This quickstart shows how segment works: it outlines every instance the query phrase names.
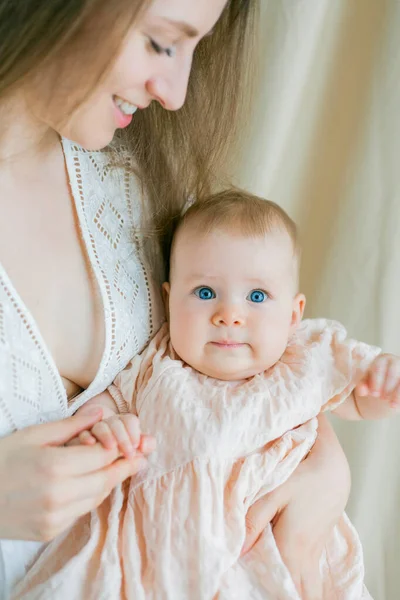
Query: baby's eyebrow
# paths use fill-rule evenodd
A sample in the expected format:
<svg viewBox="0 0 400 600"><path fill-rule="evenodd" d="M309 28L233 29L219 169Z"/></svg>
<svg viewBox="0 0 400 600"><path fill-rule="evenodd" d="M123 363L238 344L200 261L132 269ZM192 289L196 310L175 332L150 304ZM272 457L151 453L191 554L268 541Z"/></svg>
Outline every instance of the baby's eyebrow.
<svg viewBox="0 0 400 600"><path fill-rule="evenodd" d="M192 280L203 280L208 279L206 280L214 279L218 279L219 276L207 274L208 273L189 273L191 274L187 277L190 278Z"/></svg>
<svg viewBox="0 0 400 600"><path fill-rule="evenodd" d="M254 278L247 278L245 282L254 285L256 285L262 287L268 287L270 282L264 279Z"/></svg>

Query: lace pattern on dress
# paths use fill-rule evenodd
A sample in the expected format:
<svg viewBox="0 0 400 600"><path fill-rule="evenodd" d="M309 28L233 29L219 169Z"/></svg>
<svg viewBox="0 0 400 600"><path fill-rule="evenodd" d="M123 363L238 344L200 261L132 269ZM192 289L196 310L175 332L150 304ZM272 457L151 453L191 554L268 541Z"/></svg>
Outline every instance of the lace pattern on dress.
<svg viewBox="0 0 400 600"><path fill-rule="evenodd" d="M163 314L158 282L151 277L138 232L141 215L140 191L127 159L126 168L112 168L107 151L89 152L64 139L63 150L82 235L91 266L102 297L105 325L105 347L96 377L88 388L68 403L60 375L31 314L21 300L4 270L0 264L0 436L29 425L59 419L71 414L90 398L107 388L132 357L142 350L163 319Z"/></svg>

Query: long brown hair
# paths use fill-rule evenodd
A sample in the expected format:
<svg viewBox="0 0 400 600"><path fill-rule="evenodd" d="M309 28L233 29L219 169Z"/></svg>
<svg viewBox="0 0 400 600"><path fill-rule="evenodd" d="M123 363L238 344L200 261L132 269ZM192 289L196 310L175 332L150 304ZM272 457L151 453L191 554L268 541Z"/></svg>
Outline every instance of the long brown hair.
<svg viewBox="0 0 400 600"><path fill-rule="evenodd" d="M251 98L252 79L254 62L255 20L258 8L258 0L231 0L227 5L211 37L203 38L196 50L185 103L182 109L176 112L168 112L155 102L146 110L136 114L130 127L120 134L134 158L146 196L146 206L151 226L160 238L165 256L167 256L174 221L178 218L188 198L193 197L199 200L220 184L226 173L224 168L227 155L244 124Z"/></svg>
<svg viewBox="0 0 400 600"><path fill-rule="evenodd" d="M47 92L52 99L59 94L71 93L72 88L78 92L69 104L68 110L72 111L93 89L111 66L124 38L133 22L146 7L151 0L76 0L0 0L0 99L2 100L20 86L26 86L33 79L40 87L41 96Z"/></svg>
<svg viewBox="0 0 400 600"><path fill-rule="evenodd" d="M246 114L244 100L249 89L253 62L251 55L255 18L259 0L229 0L212 36L202 40L196 49L186 102L183 108L175 113L168 112L155 102L147 109L136 114L129 129L118 134L116 142L122 138L130 156L134 157L135 168L145 192L148 221L164 243L168 237L171 221L179 215L187 198L192 195L199 199L208 193L219 179L226 155L237 133L240 117ZM0 98L4 98L21 84L26 84L30 76L39 77L41 94L46 91L46 81L50 81L47 92L53 101L68 90L77 90L81 96L73 100L77 105L93 88L111 65L129 28L141 11L145 9L150 0L0 0ZM66 84L57 81L57 73L68 75ZM82 55L90 68L82 70ZM47 77L53 71L54 77ZM121 148L118 142L114 147Z"/></svg>

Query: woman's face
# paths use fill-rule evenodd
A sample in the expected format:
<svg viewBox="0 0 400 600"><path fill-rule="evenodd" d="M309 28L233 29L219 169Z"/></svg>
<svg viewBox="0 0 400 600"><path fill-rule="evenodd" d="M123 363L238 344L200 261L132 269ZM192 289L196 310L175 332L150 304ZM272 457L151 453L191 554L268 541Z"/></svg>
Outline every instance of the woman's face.
<svg viewBox="0 0 400 600"><path fill-rule="evenodd" d="M128 126L134 116L134 111L146 109L152 101L157 101L167 110L177 110L182 107L185 99L194 50L201 39L211 33L223 10L227 0L153 0L150 6L130 30L117 58L107 76L82 105L78 107L63 126L56 126L56 121L46 114L41 120L55 129L62 135L88 149L100 149L111 142L116 129Z"/></svg>

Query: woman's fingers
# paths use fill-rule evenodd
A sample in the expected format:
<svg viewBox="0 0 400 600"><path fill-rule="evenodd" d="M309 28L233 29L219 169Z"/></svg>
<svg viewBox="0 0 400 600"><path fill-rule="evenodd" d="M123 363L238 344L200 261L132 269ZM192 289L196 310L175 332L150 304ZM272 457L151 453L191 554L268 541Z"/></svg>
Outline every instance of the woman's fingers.
<svg viewBox="0 0 400 600"><path fill-rule="evenodd" d="M323 587L322 580L319 567L319 560L314 566L303 571L299 588L300 592L300 596L302 600L321 600L323 597Z"/></svg>
<svg viewBox="0 0 400 600"><path fill-rule="evenodd" d="M116 447L109 450L104 448L99 444L89 446L81 445L65 447L43 448L47 455L42 457L43 470L62 478L73 477L96 472L111 465L120 455L119 449Z"/></svg>
<svg viewBox="0 0 400 600"><path fill-rule="evenodd" d="M102 419L102 410L98 408L95 408L82 414L79 413L69 418L59 421L28 427L15 435L21 434L21 441L25 444L59 446L63 445L80 434L83 430L91 429L93 425Z"/></svg>
<svg viewBox="0 0 400 600"><path fill-rule="evenodd" d="M123 459L117 461L105 469L89 475L63 480L45 490L39 495L32 490L34 501L37 496L37 503L39 508L33 518L33 524L28 539L36 539L44 541L51 540L73 523L75 520L99 506L110 493L115 486L121 483L128 477L136 473L146 466L146 460L140 455L128 461Z"/></svg>
<svg viewBox="0 0 400 600"><path fill-rule="evenodd" d="M280 489L261 498L249 509L246 519L246 538L242 550L242 555L252 548L265 528L270 522L274 523L273 530L276 543L282 559L290 574L298 592L302 600L322 600L322 582L319 567L319 560L325 540L325 535L321 541L321 548L316 549L315 556L311 553L306 534L303 540L300 530L297 534L291 522L292 512L286 513L286 508L282 498L287 482L281 489L281 494L275 495Z"/></svg>
<svg viewBox="0 0 400 600"><path fill-rule="evenodd" d="M301 530L293 521L293 514L284 510L277 518L273 531L276 543L282 559L290 574L297 590L302 600L321 600L322 596L322 581L319 566L319 562L327 536L316 537L318 543L311 544L312 534Z"/></svg>
<svg viewBox="0 0 400 600"><path fill-rule="evenodd" d="M146 466L145 458L140 454L128 460L119 458L120 454L119 449L105 450L99 443L92 446L80 445L68 447L51 445L51 442L66 442L75 437L93 423L93 417L86 416L82 418L74 417L65 428L56 423L31 427L0 439L0 507L0 538L9 539L41 540L47 541L62 531L66 519L75 519L98 505L111 491L117 485Z"/></svg>
<svg viewBox="0 0 400 600"><path fill-rule="evenodd" d="M276 516L282 508L282 500L280 494L276 492L272 494L267 494L254 503L247 512L246 519L246 535L244 543L242 547L241 556L251 549L257 541L263 531L267 526Z"/></svg>
<svg viewBox="0 0 400 600"><path fill-rule="evenodd" d="M301 463L285 483L256 502L250 509L247 516L247 531L243 551L248 551L254 544L268 523L272 524L273 532L278 549L302 600L319 600L323 597L322 582L319 566L320 558L328 539L344 508L348 495L350 480L347 462L331 426L325 416L319 416L319 435L307 458Z"/></svg>
<svg viewBox="0 0 400 600"><path fill-rule="evenodd" d="M92 498L91 510L99 505L111 492L116 486L120 484L126 479L136 474L147 466L147 461L141 454L128 459L122 458L116 461L108 467L96 473L79 478L73 481L75 501L81 501L87 498Z"/></svg>
<svg viewBox="0 0 400 600"><path fill-rule="evenodd" d="M70 478L60 483L57 489L57 498L55 498L55 504L66 505L71 506L72 504L86 500L92 499L91 509L93 508L107 496L115 486L123 482L126 478L135 474L147 466L147 461L143 456L139 455L128 459L120 459L116 461L108 467L93 473L82 475L78 477Z"/></svg>
<svg viewBox="0 0 400 600"><path fill-rule="evenodd" d="M146 458L141 455L137 455L127 459L122 458L115 462L104 470L103 473L105 474L107 485L110 491L117 485L121 483L129 477L134 475L148 466Z"/></svg>

